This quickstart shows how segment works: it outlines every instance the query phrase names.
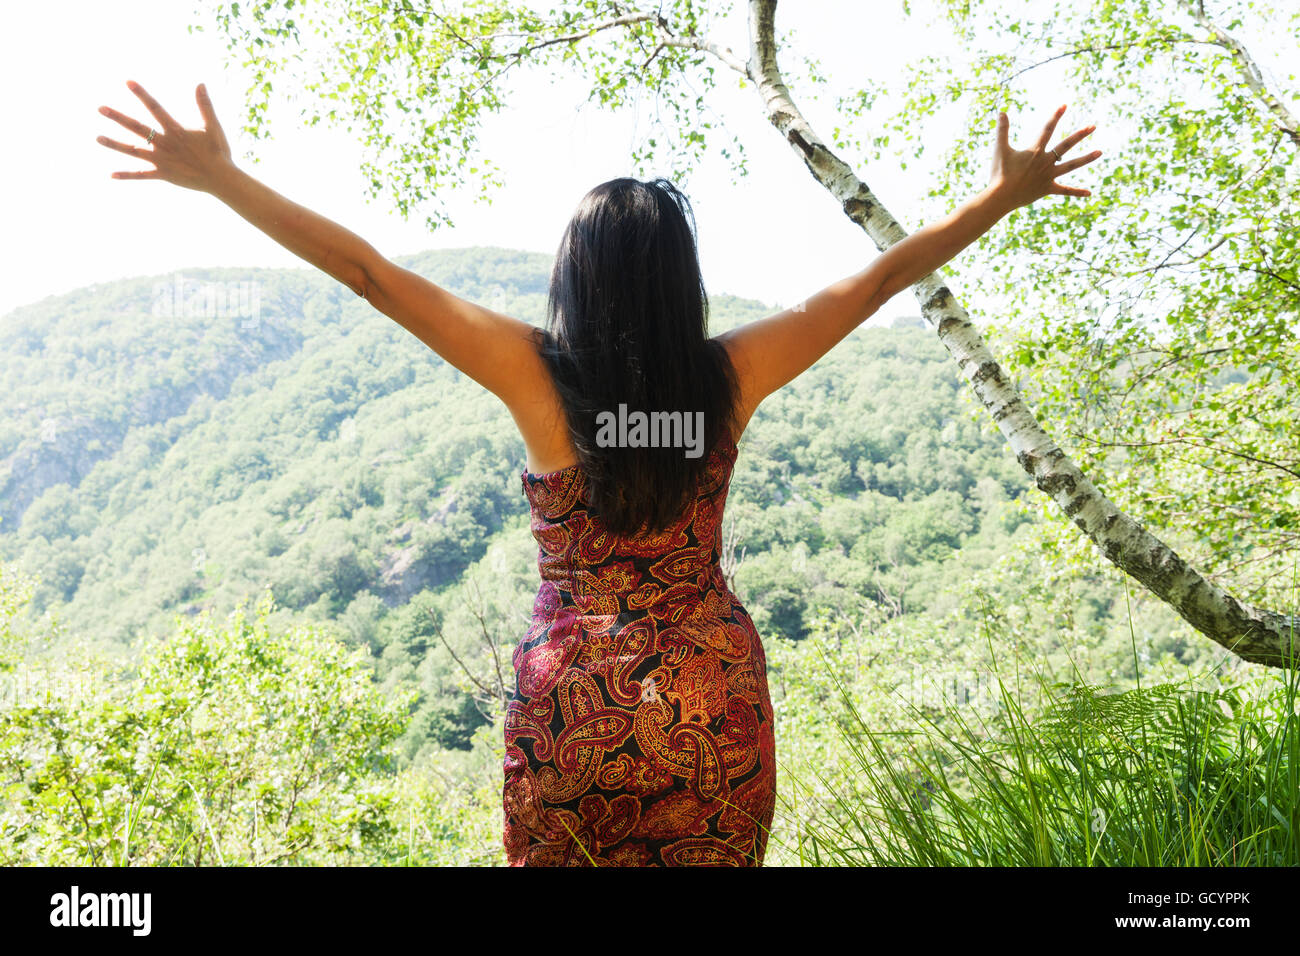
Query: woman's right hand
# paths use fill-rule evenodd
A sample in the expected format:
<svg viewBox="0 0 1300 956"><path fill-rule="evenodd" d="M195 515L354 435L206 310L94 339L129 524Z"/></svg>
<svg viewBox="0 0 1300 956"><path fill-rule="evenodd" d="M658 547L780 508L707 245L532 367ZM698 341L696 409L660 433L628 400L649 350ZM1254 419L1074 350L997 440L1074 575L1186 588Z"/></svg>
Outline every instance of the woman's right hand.
<svg viewBox="0 0 1300 956"><path fill-rule="evenodd" d="M1063 185L1054 181L1060 176L1093 161L1101 155L1100 149L1069 161L1061 160L1065 153L1094 130L1095 126L1084 127L1064 139L1052 150L1047 148L1056 125L1067 107L1060 106L1045 126L1034 146L1024 150L1013 149L1009 142L1009 122L1006 112L1000 112L998 118L996 143L991 169L990 188L1010 210L1029 204L1048 194L1086 197L1091 195L1090 190Z"/></svg>
<svg viewBox="0 0 1300 956"><path fill-rule="evenodd" d="M107 106L101 106L99 112L146 140L149 148L119 142L104 136L97 137L97 142L106 147L152 163L155 168L148 170L113 172L112 179L158 179L195 190L211 192L224 176L235 169L226 137L217 119L205 87L201 83L196 89L196 100L205 125L203 129L189 130L183 128L138 84L128 81L127 86L142 102L160 126L149 143L150 127Z"/></svg>

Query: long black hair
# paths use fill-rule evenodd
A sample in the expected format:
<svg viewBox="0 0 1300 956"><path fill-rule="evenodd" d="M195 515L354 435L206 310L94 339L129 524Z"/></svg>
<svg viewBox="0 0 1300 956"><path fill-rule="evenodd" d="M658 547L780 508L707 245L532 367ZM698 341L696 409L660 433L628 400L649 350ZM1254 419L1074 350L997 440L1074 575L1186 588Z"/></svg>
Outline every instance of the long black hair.
<svg viewBox="0 0 1300 956"><path fill-rule="evenodd" d="M564 408L571 440L588 479L588 506L612 533L622 536L661 530L679 516L697 491L697 484L717 443L733 437L737 375L723 346L708 335L708 301L699 265L694 214L687 197L663 177L648 181L619 177L595 187L582 199L561 240L551 275L545 330L539 330L540 349ZM691 458L684 447L609 446L609 431L601 428L620 415L620 405L627 415L678 412L693 428L702 418L703 440Z"/></svg>

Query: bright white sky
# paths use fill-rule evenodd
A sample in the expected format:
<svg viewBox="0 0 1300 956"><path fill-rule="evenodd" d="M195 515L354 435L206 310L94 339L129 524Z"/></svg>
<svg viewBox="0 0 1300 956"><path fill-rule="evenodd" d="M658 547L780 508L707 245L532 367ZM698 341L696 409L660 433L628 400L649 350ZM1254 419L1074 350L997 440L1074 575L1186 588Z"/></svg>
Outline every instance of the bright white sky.
<svg viewBox="0 0 1300 956"><path fill-rule="evenodd" d="M0 284L0 315L24 303L102 281L209 266L305 266L212 197L158 182L112 181L111 170L147 167L95 143L100 133L131 142L133 136L95 111L105 103L148 122L150 118L124 83L136 79L185 125L198 125L193 87L205 81L239 159L249 144L235 135L244 81L238 71L224 68L225 53L215 33L188 33L194 6L185 0L67 0L57 5L8 5L0 38L0 70L7 92L9 142L3 157L4 282ZM282 193L346 225L390 256L437 248L492 244L552 254L563 227L583 192L605 179L629 173L629 143L636 118L577 109L583 94L575 81L549 86L540 79L509 111L489 120L483 142L508 183L489 206L466 195L446 198L458 227L429 233L417 216L407 223L381 199L369 205L358 169L362 152L342 131L297 126L291 109L280 114L274 141L256 144L260 163L244 167ZM714 108L746 139L751 174L734 185L722 158L705 165L687 185L698 219L707 288L787 305L864 266L877 253L764 119L754 89L735 90L729 75ZM846 3L833 0L783 2L777 26L796 30L798 43L816 52L837 93L855 90L873 76L893 74L920 50L939 53L922 17L904 21L899 0ZM909 231L921 226L917 210L930 180L922 168L883 164L865 177ZM811 121L829 138L833 103L793 90ZM1036 130L1062 93L1044 88L1041 116L1013 117L1013 135ZM920 313L910 293L890 303L879 318ZM938 142L952 133L937 116L923 119L925 136ZM743 25L720 38L737 50L744 50ZM1086 122L1076 110L1062 124Z"/></svg>

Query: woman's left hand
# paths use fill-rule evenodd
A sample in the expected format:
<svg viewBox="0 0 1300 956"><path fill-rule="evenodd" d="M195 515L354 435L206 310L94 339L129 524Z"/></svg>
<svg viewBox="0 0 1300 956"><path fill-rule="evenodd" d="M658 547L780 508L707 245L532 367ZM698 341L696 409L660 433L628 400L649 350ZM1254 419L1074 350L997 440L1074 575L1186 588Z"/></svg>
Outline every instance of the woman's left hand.
<svg viewBox="0 0 1300 956"><path fill-rule="evenodd" d="M1061 105L1043 128L1035 144L1028 149L1016 150L1009 143L1009 120L1005 111L998 114L995 148L991 166L990 187L1005 203L1008 211L1030 204L1047 195L1091 197L1091 190L1066 185L1055 181L1062 175L1094 161L1101 155L1100 149L1067 161L1063 155L1095 130L1096 126L1087 126L1067 136L1053 148L1049 149L1048 144L1066 107Z"/></svg>
<svg viewBox="0 0 1300 956"><path fill-rule="evenodd" d="M225 174L235 169L226 137L217 119L205 87L201 83L196 89L196 99L204 124L204 129L190 130L182 128L139 84L128 81L127 86L139 98L161 127L159 131L104 105L98 111L144 139L148 148L119 142L104 136L97 137L97 142L106 147L152 163L155 169L113 172L112 179L160 179L186 188L210 192Z"/></svg>

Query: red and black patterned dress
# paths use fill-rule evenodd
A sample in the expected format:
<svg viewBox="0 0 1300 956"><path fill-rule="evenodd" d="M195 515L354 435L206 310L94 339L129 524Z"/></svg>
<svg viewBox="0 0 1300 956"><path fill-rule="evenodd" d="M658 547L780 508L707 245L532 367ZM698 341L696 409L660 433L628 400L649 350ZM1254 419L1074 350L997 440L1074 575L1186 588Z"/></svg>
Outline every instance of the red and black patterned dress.
<svg viewBox="0 0 1300 956"><path fill-rule="evenodd" d="M540 584L529 629L512 656L517 684L505 717L504 842L510 865L761 865L775 808L775 744L764 649L749 615L727 586L720 566L721 520L738 448L725 438L712 452L693 504L679 520L661 533L621 539L608 533L599 517L585 510L586 476L579 465L541 475L520 473L539 550Z"/></svg>

